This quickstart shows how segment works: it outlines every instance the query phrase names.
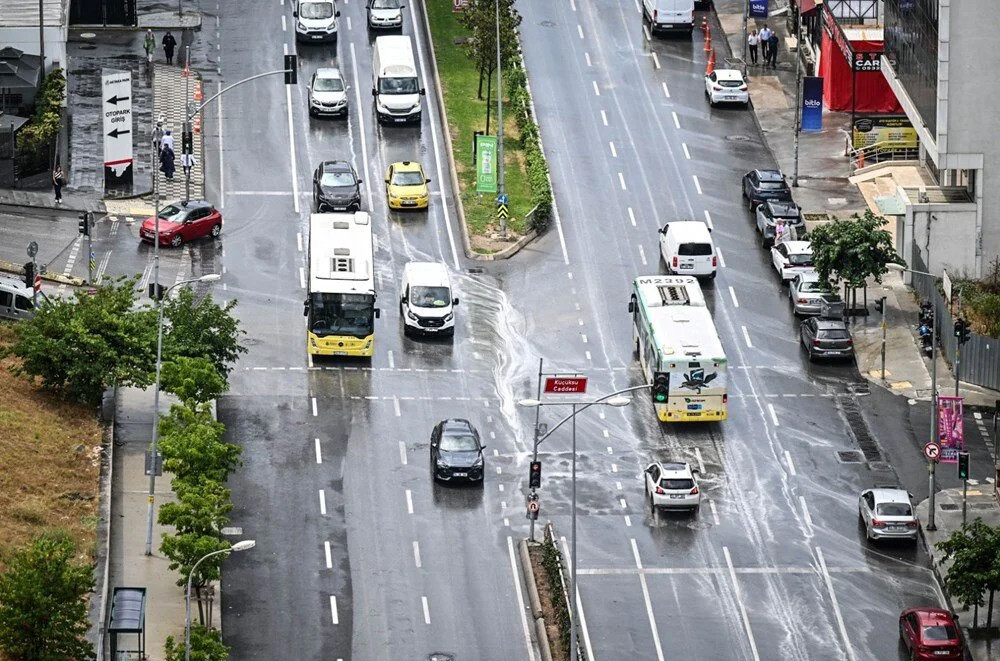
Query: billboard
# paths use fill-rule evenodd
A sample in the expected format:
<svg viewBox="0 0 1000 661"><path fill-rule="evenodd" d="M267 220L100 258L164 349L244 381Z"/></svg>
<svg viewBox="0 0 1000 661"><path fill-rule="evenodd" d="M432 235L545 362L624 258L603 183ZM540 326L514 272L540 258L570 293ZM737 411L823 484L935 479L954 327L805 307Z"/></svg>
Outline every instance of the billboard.
<svg viewBox="0 0 1000 661"><path fill-rule="evenodd" d="M101 78L102 88L103 139L104 157L105 190L131 190L133 179L132 90L131 72L103 69Z"/></svg>
<svg viewBox="0 0 1000 661"><path fill-rule="evenodd" d="M498 192L497 169L497 137L490 135L476 135L476 190L480 193L494 193Z"/></svg>
<svg viewBox="0 0 1000 661"><path fill-rule="evenodd" d="M749 0L749 18L757 18L768 19L768 0Z"/></svg>
<svg viewBox="0 0 1000 661"><path fill-rule="evenodd" d="M803 80L803 86L801 116L801 122L800 127L802 131L822 131L823 101L823 77L807 76Z"/></svg>
<svg viewBox="0 0 1000 661"><path fill-rule="evenodd" d="M919 143L918 134L907 117L903 116L874 116L855 119L852 134L852 145L856 149L881 143L888 149L897 148L917 148Z"/></svg>
<svg viewBox="0 0 1000 661"><path fill-rule="evenodd" d="M957 463L958 452L964 450L964 433L963 398L951 396L938 396L938 425L937 429L938 439L941 449L939 461L943 463Z"/></svg>

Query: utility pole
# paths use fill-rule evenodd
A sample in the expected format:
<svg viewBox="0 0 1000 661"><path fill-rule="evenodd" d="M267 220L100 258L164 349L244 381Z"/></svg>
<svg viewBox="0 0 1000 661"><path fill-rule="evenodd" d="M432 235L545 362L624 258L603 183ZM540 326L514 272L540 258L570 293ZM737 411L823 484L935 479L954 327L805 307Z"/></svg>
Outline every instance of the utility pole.
<svg viewBox="0 0 1000 661"><path fill-rule="evenodd" d="M159 224L159 191L157 170L154 170L154 257L153 290L156 299L158 323L157 354L156 361L156 375L154 391L154 410L151 449L149 469L149 488L147 502L147 531L145 545L145 556L152 556L152 548L154 513L155 487L157 468L159 413L159 390L162 343L162 302L160 294L159 271L159 247L160 243Z"/></svg>
<svg viewBox="0 0 1000 661"><path fill-rule="evenodd" d="M932 351L932 393L930 421L930 441L940 447L940 440L937 433L938 411L937 394L937 343L936 328L937 322L936 303L932 307L932 327L931 331ZM929 509L927 530L936 532L937 528L935 522L936 494L936 471L937 459L929 461Z"/></svg>
<svg viewBox="0 0 1000 661"><path fill-rule="evenodd" d="M191 134L191 122L187 112L190 101L190 79L191 75L190 68L190 45L186 47L185 82L185 103L184 112L185 120L182 125L182 166L185 172L185 200L189 201L191 197L190 193L191 177L193 166L189 166L191 156L193 152L193 137Z"/></svg>
<svg viewBox="0 0 1000 661"><path fill-rule="evenodd" d="M38 4L39 8L39 39L40 61L43 78L45 74L45 61L44 38L44 0L39 0Z"/></svg>
<svg viewBox="0 0 1000 661"><path fill-rule="evenodd" d="M94 282L95 256L93 251L92 240L93 229L92 222L93 212L88 211L86 214L86 221L88 230L87 234L88 252L88 284L93 286Z"/></svg>
<svg viewBox="0 0 1000 661"><path fill-rule="evenodd" d="M502 89L502 78L500 14L499 0L495 0L496 28L497 72L497 108L498 130L497 136L498 176L498 211L500 204L506 204L504 169L503 130ZM507 237L507 224L505 215L500 215L500 233L502 239Z"/></svg>
<svg viewBox="0 0 1000 661"><path fill-rule="evenodd" d="M881 320L882 335L881 352L881 379L884 384L886 380L886 354L887 332L886 313L885 309L886 305L886 296L882 296L880 300Z"/></svg>
<svg viewBox="0 0 1000 661"><path fill-rule="evenodd" d="M955 362L954 366L955 392L956 397L960 396L960 370L961 360L960 362L961 348L964 340L963 336L955 337ZM959 287L956 321L962 318L962 289ZM961 335L964 335L964 326Z"/></svg>
<svg viewBox="0 0 1000 661"><path fill-rule="evenodd" d="M746 75L747 65L748 37L748 18L750 6L749 4L750 0L745 0L742 22L742 34L743 44L741 52L744 65L744 75Z"/></svg>
<svg viewBox="0 0 1000 661"><path fill-rule="evenodd" d="M793 24L795 32L796 46L796 90L795 113L794 136L794 161L792 181L792 187L798 187L799 143L801 128L801 97L802 91L801 68L802 59L800 39L801 37L799 2L795 1L795 6Z"/></svg>
<svg viewBox="0 0 1000 661"><path fill-rule="evenodd" d="M537 451L540 433L539 424L539 420L541 407L536 407L535 410L536 415L535 419L533 435L533 451L532 462L538 462L538 451ZM543 359L540 357L538 376L536 398L541 401L541 394L543 370ZM534 531L535 533L535 519L531 517L529 525L529 540L535 542ZM529 492L529 497L536 495L536 491L533 487Z"/></svg>

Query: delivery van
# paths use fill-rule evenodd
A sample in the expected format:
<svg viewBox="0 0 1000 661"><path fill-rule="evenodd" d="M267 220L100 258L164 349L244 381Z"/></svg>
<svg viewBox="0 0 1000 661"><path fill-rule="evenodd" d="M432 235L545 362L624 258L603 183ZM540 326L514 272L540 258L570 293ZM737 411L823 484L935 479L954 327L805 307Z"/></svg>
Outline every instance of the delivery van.
<svg viewBox="0 0 1000 661"><path fill-rule="evenodd" d="M691 33L694 25L694 0L642 0L642 8L643 18L649 22L651 33L664 32L682 32Z"/></svg>
<svg viewBox="0 0 1000 661"><path fill-rule="evenodd" d="M689 275L701 278L715 278L717 271L717 255L710 231L705 223L698 221L677 221L668 223L659 230L661 255L669 274Z"/></svg>
<svg viewBox="0 0 1000 661"><path fill-rule="evenodd" d="M405 334L415 333L449 335L453 335L455 327L454 312L459 300L454 297L447 268L442 262L410 262L405 265L401 287L400 312Z"/></svg>
<svg viewBox="0 0 1000 661"><path fill-rule="evenodd" d="M375 41L373 60L373 84L372 91L377 119L381 123L392 124L420 122L422 108L421 96L425 95L425 89L420 86L416 63L410 37L403 35L378 36Z"/></svg>

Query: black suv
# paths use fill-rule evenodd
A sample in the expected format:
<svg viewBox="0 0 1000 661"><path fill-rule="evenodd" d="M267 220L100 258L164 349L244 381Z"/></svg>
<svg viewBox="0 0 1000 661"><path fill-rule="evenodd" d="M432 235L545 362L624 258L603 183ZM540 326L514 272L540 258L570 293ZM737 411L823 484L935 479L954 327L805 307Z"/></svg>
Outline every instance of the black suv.
<svg viewBox="0 0 1000 661"><path fill-rule="evenodd" d="M321 212L325 210L353 212L360 210L361 197L360 192L360 186L363 182L357 175L352 165L345 161L325 161L320 164L314 172L313 183L314 202L317 212Z"/></svg>
<svg viewBox="0 0 1000 661"><path fill-rule="evenodd" d="M792 201L791 192L783 174L779 170L761 169L756 169L746 173L742 180L742 195L748 202L749 209L752 213L760 203L766 200Z"/></svg>
<svg viewBox="0 0 1000 661"><path fill-rule="evenodd" d="M430 439L430 459L432 475L435 480L482 482L484 478L484 460L483 451L486 447L481 444L479 434L468 420L457 418L442 420L435 426Z"/></svg>
<svg viewBox="0 0 1000 661"><path fill-rule="evenodd" d="M783 240L793 240L804 235L806 228L800 207L791 201L766 200L757 206L756 213L756 223L757 229L761 234L761 246L767 248L774 244L776 236L776 224L780 221L783 225Z"/></svg>

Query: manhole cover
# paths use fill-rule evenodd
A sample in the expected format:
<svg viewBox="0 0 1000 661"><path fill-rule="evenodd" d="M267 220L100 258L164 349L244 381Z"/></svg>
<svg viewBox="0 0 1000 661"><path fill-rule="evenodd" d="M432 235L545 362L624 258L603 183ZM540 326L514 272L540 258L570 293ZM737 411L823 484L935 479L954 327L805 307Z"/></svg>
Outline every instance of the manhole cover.
<svg viewBox="0 0 1000 661"><path fill-rule="evenodd" d="M889 463L882 461L873 461L868 463L870 470L875 471L890 471L891 467Z"/></svg>
<svg viewBox="0 0 1000 661"><path fill-rule="evenodd" d="M731 136L726 136L726 140L738 142L746 142L750 141L750 137L743 135L729 135Z"/></svg>
<svg viewBox="0 0 1000 661"><path fill-rule="evenodd" d="M558 24L552 21L546 20L541 22L540 21L540 26L545 27L554 27Z"/></svg>
<svg viewBox="0 0 1000 661"><path fill-rule="evenodd" d="M838 451L837 453L839 461L843 463L861 463L862 459L860 453L856 451Z"/></svg>
<svg viewBox="0 0 1000 661"><path fill-rule="evenodd" d="M955 511L960 507L956 504L950 503L943 503L938 505L939 509L946 511Z"/></svg>
<svg viewBox="0 0 1000 661"><path fill-rule="evenodd" d="M470 274L482 274L485 272L483 268L478 267L468 268L467 271Z"/></svg>
<svg viewBox="0 0 1000 661"><path fill-rule="evenodd" d="M846 388L849 393L857 395L870 395L870 388L868 382L862 383L851 383L847 384Z"/></svg>
<svg viewBox="0 0 1000 661"><path fill-rule="evenodd" d="M995 503L988 502L986 503L972 503L967 506L971 509L980 510L987 510L995 508Z"/></svg>

